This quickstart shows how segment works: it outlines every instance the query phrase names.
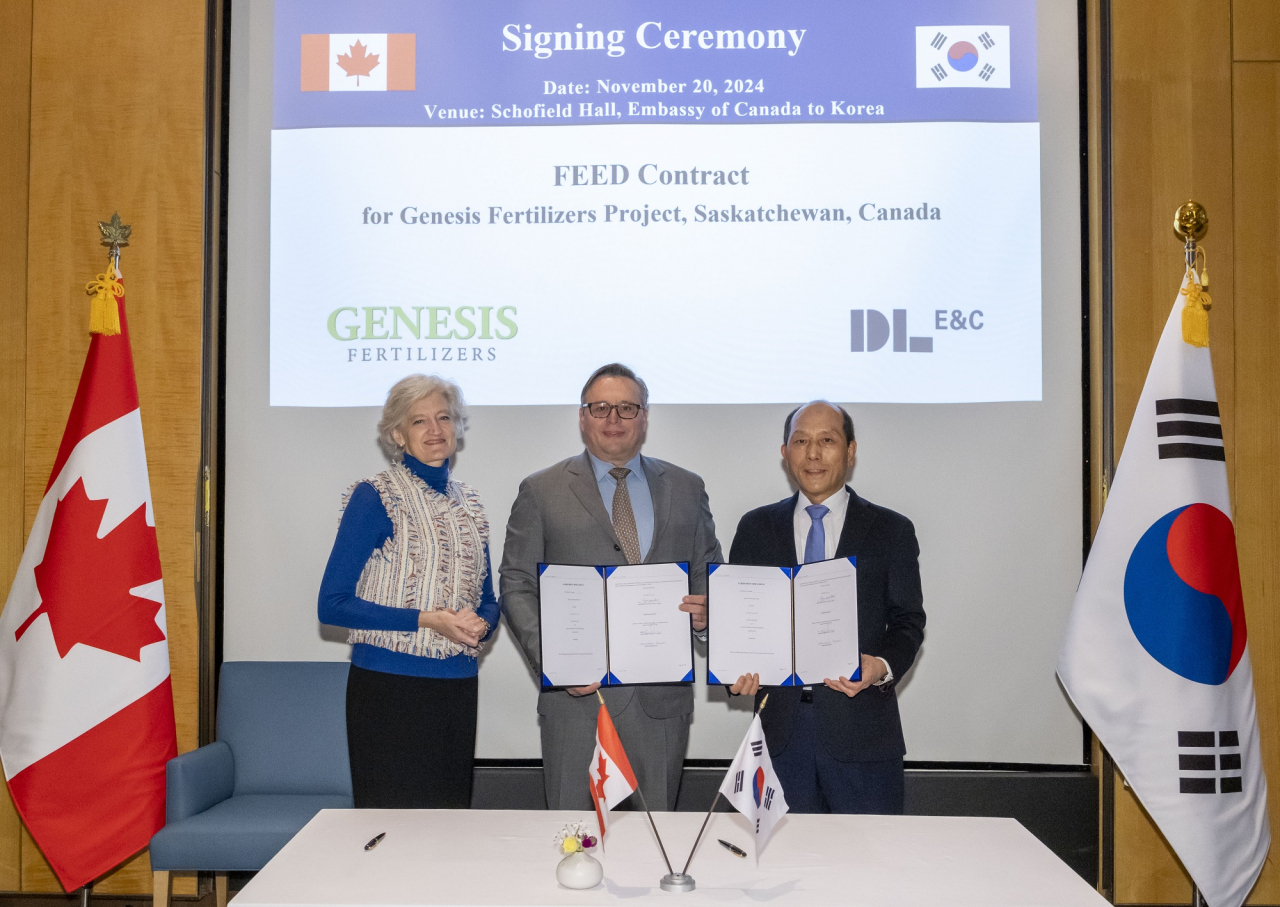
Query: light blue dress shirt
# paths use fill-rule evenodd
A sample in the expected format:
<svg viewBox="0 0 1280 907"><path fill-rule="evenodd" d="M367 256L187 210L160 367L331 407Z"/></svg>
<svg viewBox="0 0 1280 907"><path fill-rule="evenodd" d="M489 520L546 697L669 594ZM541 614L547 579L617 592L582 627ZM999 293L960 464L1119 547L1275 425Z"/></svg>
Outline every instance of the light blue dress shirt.
<svg viewBox="0 0 1280 907"><path fill-rule="evenodd" d="M652 498L642 463L642 456L638 454L624 465L631 471L626 480L636 526L642 562L647 556L653 540L655 518ZM598 459L588 451L604 506L612 522L612 505L617 483L609 471L614 467L612 463Z"/></svg>

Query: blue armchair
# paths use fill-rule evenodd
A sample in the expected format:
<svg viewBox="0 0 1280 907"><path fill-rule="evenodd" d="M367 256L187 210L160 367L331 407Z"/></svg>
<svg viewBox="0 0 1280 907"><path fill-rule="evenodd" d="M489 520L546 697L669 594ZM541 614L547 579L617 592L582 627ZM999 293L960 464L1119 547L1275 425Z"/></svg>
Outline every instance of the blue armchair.
<svg viewBox="0 0 1280 907"><path fill-rule="evenodd" d="M345 694L349 665L344 662L227 662L221 668L216 741L175 758L167 764L166 826L150 839L150 856L154 875L155 907L169 905L171 871L215 871L218 907L226 904L226 872L260 870L321 808L353 808L345 719Z"/></svg>

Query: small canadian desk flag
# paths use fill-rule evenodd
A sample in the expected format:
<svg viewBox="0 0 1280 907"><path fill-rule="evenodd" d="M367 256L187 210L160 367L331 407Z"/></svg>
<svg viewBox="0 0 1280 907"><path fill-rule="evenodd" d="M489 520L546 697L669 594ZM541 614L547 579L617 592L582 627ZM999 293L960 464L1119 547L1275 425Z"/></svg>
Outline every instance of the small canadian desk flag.
<svg viewBox="0 0 1280 907"><path fill-rule="evenodd" d="M1266 783L1260 751L1252 673L1218 405L1210 357L1205 294L1194 270L1188 268L1181 291L1185 306L1176 301L1157 347L1074 602L1057 672L1073 703L1101 741L1211 907L1240 907L1259 875L1270 845Z"/></svg>
<svg viewBox="0 0 1280 907"><path fill-rule="evenodd" d="M589 768L589 783L598 820L602 847L606 829L605 813L636 791L638 785L636 778L615 727L604 703L601 699L597 720L596 745Z"/></svg>
<svg viewBox="0 0 1280 907"><path fill-rule="evenodd" d="M177 753L161 573L136 385L119 274L111 264L90 288L98 291L91 321L93 333L75 399L44 495L0 620L0 757L15 806L66 890L84 886L147 846L150 838L164 823L165 763Z"/></svg>

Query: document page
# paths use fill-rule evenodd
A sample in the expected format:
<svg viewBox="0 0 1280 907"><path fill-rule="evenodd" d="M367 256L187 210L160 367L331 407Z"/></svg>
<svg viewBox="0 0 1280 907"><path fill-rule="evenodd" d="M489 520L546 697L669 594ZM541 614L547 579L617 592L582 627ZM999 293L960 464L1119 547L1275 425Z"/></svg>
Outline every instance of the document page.
<svg viewBox="0 0 1280 907"><path fill-rule="evenodd" d="M539 590L541 631L542 687L584 686L603 680L608 670L604 581L599 568L588 566L540 565Z"/></svg>
<svg viewBox="0 0 1280 907"><path fill-rule="evenodd" d="M860 654L858 632L856 569L853 557L804 564L797 568L793 582L794 596L795 671L802 685L821 684L825 678L860 679Z"/></svg>
<svg viewBox="0 0 1280 907"><path fill-rule="evenodd" d="M708 683L733 684L741 674L759 673L761 685L783 685L792 674L792 617L790 572L782 568L724 564L709 566L708 595L709 615L713 615L714 629L708 638Z"/></svg>
<svg viewBox="0 0 1280 907"><path fill-rule="evenodd" d="M625 684L693 682L693 658L690 615L678 610L683 598L689 591L687 564L679 563L643 564L606 568L610 670L609 683Z"/></svg>

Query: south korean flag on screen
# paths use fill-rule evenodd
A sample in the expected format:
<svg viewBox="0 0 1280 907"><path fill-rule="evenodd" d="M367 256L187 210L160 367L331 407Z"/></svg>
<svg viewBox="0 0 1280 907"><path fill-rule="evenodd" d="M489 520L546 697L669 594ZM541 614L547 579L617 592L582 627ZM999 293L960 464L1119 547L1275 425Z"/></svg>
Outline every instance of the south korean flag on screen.
<svg viewBox="0 0 1280 907"><path fill-rule="evenodd" d="M916 88L1010 88L1010 30L1008 26L988 25L916 26Z"/></svg>

